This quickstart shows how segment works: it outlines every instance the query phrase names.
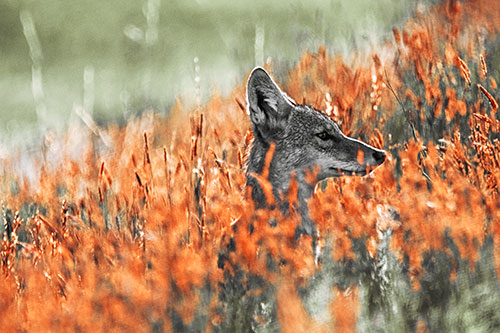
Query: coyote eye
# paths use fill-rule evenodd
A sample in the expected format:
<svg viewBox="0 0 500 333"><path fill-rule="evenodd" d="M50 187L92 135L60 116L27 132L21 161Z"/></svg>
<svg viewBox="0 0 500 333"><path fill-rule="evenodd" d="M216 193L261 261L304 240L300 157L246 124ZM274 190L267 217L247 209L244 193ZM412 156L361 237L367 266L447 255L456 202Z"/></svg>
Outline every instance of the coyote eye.
<svg viewBox="0 0 500 333"><path fill-rule="evenodd" d="M332 137L325 131L321 132L315 135L319 138L324 141L328 140Z"/></svg>

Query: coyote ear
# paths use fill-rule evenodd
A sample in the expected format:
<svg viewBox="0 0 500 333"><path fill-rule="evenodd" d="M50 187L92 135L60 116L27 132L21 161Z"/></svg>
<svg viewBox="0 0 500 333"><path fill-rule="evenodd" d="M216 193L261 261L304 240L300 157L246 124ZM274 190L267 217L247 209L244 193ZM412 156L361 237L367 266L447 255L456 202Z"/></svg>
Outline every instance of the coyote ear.
<svg viewBox="0 0 500 333"><path fill-rule="evenodd" d="M274 131L282 129L287 119L294 102L289 97L284 94L264 69L260 67L256 67L249 76L247 87L247 92L248 112L252 122L261 132Z"/></svg>

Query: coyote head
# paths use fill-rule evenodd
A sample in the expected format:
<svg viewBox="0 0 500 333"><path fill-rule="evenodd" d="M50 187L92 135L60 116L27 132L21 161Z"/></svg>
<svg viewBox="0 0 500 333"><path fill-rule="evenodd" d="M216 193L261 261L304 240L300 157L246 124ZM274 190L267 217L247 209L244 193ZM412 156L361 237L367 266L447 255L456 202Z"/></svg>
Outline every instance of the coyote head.
<svg viewBox="0 0 500 333"><path fill-rule="evenodd" d="M252 72L248 80L247 91L248 111L252 124L254 136L254 143L248 162L248 171L261 173L266 149L273 141L275 145L275 150L269 172L270 182L284 190L280 184L274 184L282 180L286 182L288 174L293 172L299 177L306 172L314 170L317 172L317 181L330 177L355 174L364 175L385 161L385 152L355 139L345 136L334 121L325 114L309 106L297 104L284 93L280 89L263 68L257 67Z"/></svg>
<svg viewBox="0 0 500 333"><path fill-rule="evenodd" d="M252 72L248 80L247 91L248 112L251 120L254 140L248 160L247 175L247 184L252 189L252 198L259 208L269 205L255 174L263 174L266 154L273 143L274 151L267 172L274 196L282 210L287 210L289 205L284 195L288 191L291 175L295 176L298 183L298 198L302 221L301 233L311 234L315 231L314 223L309 219L306 199L310 197L317 182L329 177L336 177L342 175L365 175L376 167L384 162L386 156L384 151L344 135L334 121L325 114L309 106L297 104L284 93L280 89L263 68L257 67ZM309 173L317 177L311 182L311 177L305 177Z"/></svg>

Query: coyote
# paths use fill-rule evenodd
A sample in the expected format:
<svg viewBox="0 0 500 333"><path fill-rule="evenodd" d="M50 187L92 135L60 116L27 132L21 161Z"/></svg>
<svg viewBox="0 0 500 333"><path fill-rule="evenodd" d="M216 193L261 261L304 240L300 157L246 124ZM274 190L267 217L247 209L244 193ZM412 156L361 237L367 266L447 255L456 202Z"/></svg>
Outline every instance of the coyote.
<svg viewBox="0 0 500 333"><path fill-rule="evenodd" d="M309 216L306 200L311 197L316 183L326 178L352 174L364 175L384 162L386 155L384 151L344 135L334 121L325 114L309 106L297 104L282 91L263 68L256 67L249 76L247 87L247 111L250 117L254 138L247 165L247 186L251 187L252 198L258 208L270 208L260 184L258 178L264 174L271 185L275 203L284 213L290 208L287 200L290 181L294 176L298 185L297 194L298 210L302 219L302 226L297 229L298 234L314 235L315 229L314 224ZM266 154L272 145L275 147L270 164L265 172ZM307 175L316 175L312 182Z"/></svg>

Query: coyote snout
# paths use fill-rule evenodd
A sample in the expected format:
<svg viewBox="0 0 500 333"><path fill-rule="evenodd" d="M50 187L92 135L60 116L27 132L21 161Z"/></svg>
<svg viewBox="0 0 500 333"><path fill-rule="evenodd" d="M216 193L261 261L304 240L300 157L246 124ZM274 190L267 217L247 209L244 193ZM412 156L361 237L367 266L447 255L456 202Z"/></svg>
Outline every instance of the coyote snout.
<svg viewBox="0 0 500 333"><path fill-rule="evenodd" d="M266 154L272 143L274 144L274 152L268 172L268 180L271 184L275 198L283 210L289 208L285 199L292 173L298 181L298 196L303 223L303 232L310 234L314 231L314 225L308 217L306 199L310 197L316 183L326 178L344 175L365 175L384 162L386 155L384 151L344 135L334 121L325 114L309 106L297 104L278 87L264 69L257 67L252 72L248 80L247 91L248 112L251 120L254 140L248 161L247 176L247 185L252 186L252 197L258 206L266 206L267 203L259 184L251 174L261 174L264 167ZM312 172L316 175L316 182L306 181L306 174Z"/></svg>
<svg viewBox="0 0 500 333"><path fill-rule="evenodd" d="M365 175L384 162L385 158L385 152L368 145L362 142L346 136L341 132L336 124L333 124L331 129L316 134L317 139L320 152L317 156L316 162L320 169L317 181L327 178L343 175Z"/></svg>

